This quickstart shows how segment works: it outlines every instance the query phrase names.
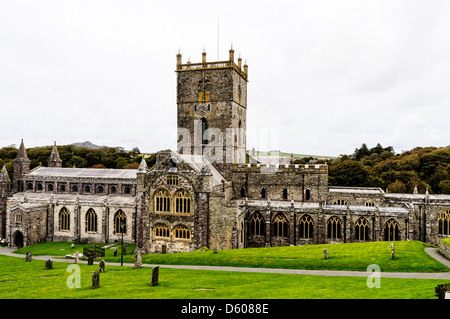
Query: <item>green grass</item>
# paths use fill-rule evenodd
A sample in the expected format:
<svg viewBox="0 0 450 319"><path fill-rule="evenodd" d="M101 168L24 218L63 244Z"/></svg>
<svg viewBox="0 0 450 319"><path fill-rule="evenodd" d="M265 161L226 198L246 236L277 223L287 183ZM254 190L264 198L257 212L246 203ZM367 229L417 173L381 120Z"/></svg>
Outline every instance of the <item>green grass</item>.
<svg viewBox="0 0 450 319"><path fill-rule="evenodd" d="M205 265L245 267L279 268L298 269L343 270L366 271L369 264L377 264L384 272L441 272L450 271L450 269L429 256L423 249L428 245L419 241L400 241L395 243L396 259L392 260L390 242L379 242L336 244L264 248L252 248L228 250L220 250L215 253L211 250L186 253L166 254L153 254L143 255L143 262L151 264ZM324 247L329 251L329 259L325 260L323 252ZM134 262L133 256L125 256L124 262ZM108 257L105 261L118 262L118 258Z"/></svg>
<svg viewBox="0 0 450 319"><path fill-rule="evenodd" d="M380 288L367 288L366 277L337 277L252 273L171 269L160 268L159 286L150 287L151 268L114 267L107 264L105 273L100 273L100 289L92 289L91 278L94 271L98 269L98 265L80 264L81 288L67 288L67 278L73 273L67 272L68 263L53 262L53 270L44 270L44 261L33 259L30 263L21 258L0 256L0 299L146 299L338 299L436 299L434 289L439 284L448 282L443 280L405 279L380 278Z"/></svg>
<svg viewBox="0 0 450 319"><path fill-rule="evenodd" d="M450 237L446 237L448 238L444 238L440 241L443 243L448 246L450 246Z"/></svg>

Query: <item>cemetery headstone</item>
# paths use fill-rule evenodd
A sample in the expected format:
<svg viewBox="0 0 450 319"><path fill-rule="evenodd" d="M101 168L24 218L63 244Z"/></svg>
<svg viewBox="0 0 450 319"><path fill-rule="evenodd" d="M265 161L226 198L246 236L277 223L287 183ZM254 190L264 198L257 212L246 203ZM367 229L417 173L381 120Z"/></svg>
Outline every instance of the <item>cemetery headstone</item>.
<svg viewBox="0 0 450 319"><path fill-rule="evenodd" d="M123 247L123 255L126 255L127 253L127 247L125 244Z"/></svg>
<svg viewBox="0 0 450 319"><path fill-rule="evenodd" d="M45 269L48 270L53 269L52 261L51 259L47 259L45 263Z"/></svg>
<svg viewBox="0 0 450 319"><path fill-rule="evenodd" d="M103 260L101 260L99 264L99 273L104 272L105 270L105 261Z"/></svg>
<svg viewBox="0 0 450 319"><path fill-rule="evenodd" d="M25 261L27 262L31 262L32 258L32 252L28 251L26 254Z"/></svg>
<svg viewBox="0 0 450 319"><path fill-rule="evenodd" d="M329 258L328 251L326 248L324 249L323 250L325 259L328 259Z"/></svg>
<svg viewBox="0 0 450 319"><path fill-rule="evenodd" d="M158 284L159 278L158 279L159 275L159 266L155 266L157 267L153 267L152 270L151 286L159 285Z"/></svg>
<svg viewBox="0 0 450 319"><path fill-rule="evenodd" d="M117 249L114 249L114 257L117 257Z"/></svg>
<svg viewBox="0 0 450 319"><path fill-rule="evenodd" d="M143 266L142 263L142 256L140 251L138 250L136 250L135 253L135 263L134 268L139 268Z"/></svg>
<svg viewBox="0 0 450 319"><path fill-rule="evenodd" d="M79 252L77 251L75 256L75 260L74 264L80 264L79 257L78 258Z"/></svg>
<svg viewBox="0 0 450 319"><path fill-rule="evenodd" d="M98 272L96 271L95 271L92 277L92 288L95 289L99 288L100 286L100 276Z"/></svg>
<svg viewBox="0 0 450 319"><path fill-rule="evenodd" d="M391 248L392 258L394 261L395 257L395 249L394 242L391 242Z"/></svg>
<svg viewBox="0 0 450 319"><path fill-rule="evenodd" d="M88 265L93 265L93 260L95 259L91 256L89 257L88 258Z"/></svg>
<svg viewBox="0 0 450 319"><path fill-rule="evenodd" d="M74 243L72 243L71 246L72 250L74 247Z"/></svg>

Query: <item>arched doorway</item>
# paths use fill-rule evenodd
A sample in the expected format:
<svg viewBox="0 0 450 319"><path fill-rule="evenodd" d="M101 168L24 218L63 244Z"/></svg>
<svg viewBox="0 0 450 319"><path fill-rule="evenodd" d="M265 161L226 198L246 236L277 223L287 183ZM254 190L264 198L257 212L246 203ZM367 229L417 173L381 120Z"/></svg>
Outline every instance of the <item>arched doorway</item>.
<svg viewBox="0 0 450 319"><path fill-rule="evenodd" d="M22 248L24 245L24 240L22 232L18 231L16 231L13 236L13 245L18 248Z"/></svg>

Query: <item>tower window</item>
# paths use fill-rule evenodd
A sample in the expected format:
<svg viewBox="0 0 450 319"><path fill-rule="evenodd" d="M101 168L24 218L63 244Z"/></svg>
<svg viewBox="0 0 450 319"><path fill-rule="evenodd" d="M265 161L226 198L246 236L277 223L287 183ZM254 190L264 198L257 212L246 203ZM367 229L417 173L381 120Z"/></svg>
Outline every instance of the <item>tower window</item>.
<svg viewBox="0 0 450 319"><path fill-rule="evenodd" d="M202 140L202 144L208 144L208 135L207 137L208 121L204 118L201 119L201 124Z"/></svg>
<svg viewBox="0 0 450 319"><path fill-rule="evenodd" d="M284 189L283 190L282 196L284 200L287 200L288 198L288 192L286 188Z"/></svg>
<svg viewBox="0 0 450 319"><path fill-rule="evenodd" d="M265 188L262 188L260 192L260 197L262 198L266 198L266 192Z"/></svg>

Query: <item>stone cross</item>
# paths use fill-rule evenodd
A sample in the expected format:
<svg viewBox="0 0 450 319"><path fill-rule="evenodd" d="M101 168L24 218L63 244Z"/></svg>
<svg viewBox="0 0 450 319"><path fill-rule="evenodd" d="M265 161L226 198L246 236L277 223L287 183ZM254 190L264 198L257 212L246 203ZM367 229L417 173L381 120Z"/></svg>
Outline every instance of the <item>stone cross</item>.
<svg viewBox="0 0 450 319"><path fill-rule="evenodd" d="M53 269L53 268L52 260L51 259L47 259L45 263L45 269L48 270Z"/></svg>
<svg viewBox="0 0 450 319"><path fill-rule="evenodd" d="M392 258L394 261L395 257L395 249L394 242L391 242L391 248Z"/></svg>
<svg viewBox="0 0 450 319"><path fill-rule="evenodd" d="M143 266L142 263L142 256L140 251L138 250L136 250L134 254L135 254L135 264L133 268L139 268Z"/></svg>
<svg viewBox="0 0 450 319"><path fill-rule="evenodd" d="M75 262L73 263L77 264L80 264L79 257L78 259L79 252L77 251L75 255Z"/></svg>
<svg viewBox="0 0 450 319"><path fill-rule="evenodd" d="M159 266L155 266L157 267L153 267L152 270L151 286L153 286L158 285L159 275Z"/></svg>
<svg viewBox="0 0 450 319"><path fill-rule="evenodd" d="M329 258L328 254L328 250L326 248L324 249L323 250L325 259L328 259Z"/></svg>
<svg viewBox="0 0 450 319"><path fill-rule="evenodd" d="M96 270L92 276L92 288L95 289L99 288L100 286L100 276L98 272Z"/></svg>
<svg viewBox="0 0 450 319"><path fill-rule="evenodd" d="M25 261L27 262L31 262L32 258L32 252L28 251L26 254Z"/></svg>
<svg viewBox="0 0 450 319"><path fill-rule="evenodd" d="M103 260L101 260L99 264L99 273L104 272L105 270L105 261Z"/></svg>

